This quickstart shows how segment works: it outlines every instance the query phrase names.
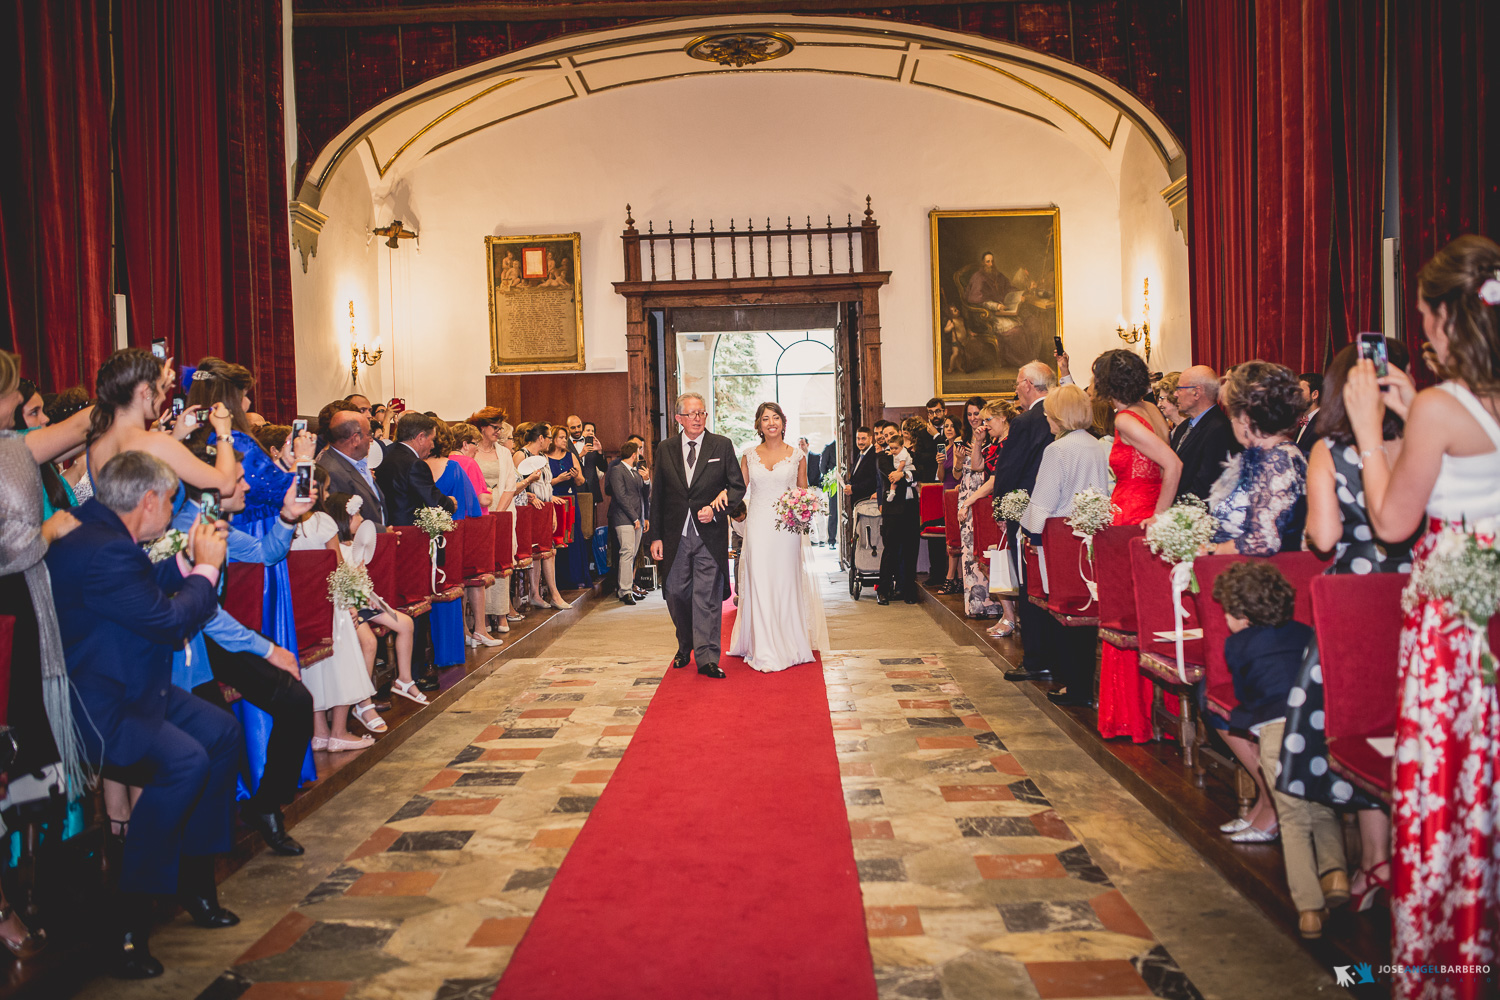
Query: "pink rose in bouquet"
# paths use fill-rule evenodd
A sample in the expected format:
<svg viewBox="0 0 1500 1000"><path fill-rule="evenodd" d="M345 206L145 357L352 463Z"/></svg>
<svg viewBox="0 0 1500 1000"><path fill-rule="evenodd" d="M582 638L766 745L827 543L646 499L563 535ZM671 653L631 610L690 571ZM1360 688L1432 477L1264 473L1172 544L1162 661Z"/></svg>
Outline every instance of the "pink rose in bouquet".
<svg viewBox="0 0 1500 1000"><path fill-rule="evenodd" d="M794 488L788 490L777 499L774 508L776 527L781 530L802 534L809 534L816 519L827 514L828 508L827 496L820 490L812 488Z"/></svg>

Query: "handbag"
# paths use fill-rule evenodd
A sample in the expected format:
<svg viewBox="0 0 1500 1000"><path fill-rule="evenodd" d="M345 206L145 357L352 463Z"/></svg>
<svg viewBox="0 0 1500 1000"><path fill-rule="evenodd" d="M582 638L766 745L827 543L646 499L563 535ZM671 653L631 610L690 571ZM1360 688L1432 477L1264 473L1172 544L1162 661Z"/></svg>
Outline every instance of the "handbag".
<svg viewBox="0 0 1500 1000"><path fill-rule="evenodd" d="M989 591L992 596L1013 597L1019 595L1019 582L1017 572L1011 558L1011 550L992 547L986 553L989 565Z"/></svg>

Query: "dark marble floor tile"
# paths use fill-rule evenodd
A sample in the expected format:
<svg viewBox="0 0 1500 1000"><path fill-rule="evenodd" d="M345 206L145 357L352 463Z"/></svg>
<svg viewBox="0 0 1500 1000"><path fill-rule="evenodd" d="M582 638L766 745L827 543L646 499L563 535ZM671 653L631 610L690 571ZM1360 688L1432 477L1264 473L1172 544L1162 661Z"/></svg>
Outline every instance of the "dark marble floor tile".
<svg viewBox="0 0 1500 1000"><path fill-rule="evenodd" d="M386 851L394 852L461 850L474 834L474 830L439 830L437 831L410 831L403 833Z"/></svg>
<svg viewBox="0 0 1500 1000"><path fill-rule="evenodd" d="M620 708L616 708L613 715L619 718L639 718L644 716L646 710L642 707L624 707Z"/></svg>
<svg viewBox="0 0 1500 1000"><path fill-rule="evenodd" d="M975 706L973 702L966 698L955 698L950 701L951 708L955 711L967 711L971 712L975 711Z"/></svg>
<svg viewBox="0 0 1500 1000"><path fill-rule="evenodd" d="M478 759L484 751L484 748L474 745L466 746L448 763L447 767L452 767L463 764L471 763Z"/></svg>
<svg viewBox="0 0 1500 1000"><path fill-rule="evenodd" d="M907 717L903 720L913 729L940 729L963 728L962 720L954 716L945 716L943 717Z"/></svg>
<svg viewBox="0 0 1500 1000"><path fill-rule="evenodd" d="M879 658L879 664L886 666L913 665L921 665L924 661L919 657L910 657L906 658Z"/></svg>
<svg viewBox="0 0 1500 1000"><path fill-rule="evenodd" d="M471 787L512 786L516 785L525 772L516 772L485 769L466 772L458 777L455 783L455 787Z"/></svg>
<svg viewBox="0 0 1500 1000"><path fill-rule="evenodd" d="M1155 996L1168 1000L1202 1000L1202 996L1162 945L1158 944L1149 952L1131 960L1137 971Z"/></svg>
<svg viewBox="0 0 1500 1000"><path fill-rule="evenodd" d="M835 740L836 753L840 754L844 754L864 752L867 750L867 741L863 740Z"/></svg>
<svg viewBox="0 0 1500 1000"><path fill-rule="evenodd" d="M563 673L568 674L588 674L605 672L606 668L602 667L571 667L563 669Z"/></svg>
<svg viewBox="0 0 1500 1000"><path fill-rule="evenodd" d="M534 701L537 702L581 702L585 696L581 693L574 693L544 693L538 694Z"/></svg>
<svg viewBox="0 0 1500 1000"><path fill-rule="evenodd" d="M383 949L399 925L374 922L357 924L329 921L317 922L285 952L238 966L236 971L254 982L347 982L372 977L407 964Z"/></svg>
<svg viewBox="0 0 1500 1000"><path fill-rule="evenodd" d="M871 858L856 861L860 882L898 882L908 880L903 860L897 858Z"/></svg>
<svg viewBox="0 0 1500 1000"><path fill-rule="evenodd" d="M941 692L941 687L935 683L898 683L891 686L892 691L904 693L917 692Z"/></svg>
<svg viewBox="0 0 1500 1000"><path fill-rule="evenodd" d="M878 994L884 1000L943 1000L944 995L940 971L931 967L904 967L893 966L874 968Z"/></svg>
<svg viewBox="0 0 1500 1000"><path fill-rule="evenodd" d="M1079 845L1058 853L1056 856L1071 876L1086 882L1104 885L1113 885L1106 873L1096 865L1084 846Z"/></svg>
<svg viewBox="0 0 1500 1000"><path fill-rule="evenodd" d="M884 805L882 793L879 789L867 788L851 788L845 790L844 795L847 805L857 806Z"/></svg>
<svg viewBox="0 0 1500 1000"><path fill-rule="evenodd" d="M350 866L342 866L335 869L321 882L312 889L300 902L298 906L309 906L343 894L354 882L365 874L361 869Z"/></svg>
<svg viewBox="0 0 1500 1000"><path fill-rule="evenodd" d="M937 773L994 773L996 769L987 757L972 759L961 756L954 756L927 762L929 772Z"/></svg>
<svg viewBox="0 0 1500 1000"><path fill-rule="evenodd" d="M974 734L974 738L979 745L990 747L996 750L1006 751L1007 747L994 732L989 732L981 731Z"/></svg>
<svg viewBox="0 0 1500 1000"><path fill-rule="evenodd" d="M423 815L430 806L433 800L426 796L418 795L407 802L388 819L386 823L392 823L403 820L410 819Z"/></svg>
<svg viewBox="0 0 1500 1000"><path fill-rule="evenodd" d="M320 921L311 926L287 951L332 951L377 950L383 948L398 928L396 924L384 925L376 923L353 924L334 921Z"/></svg>
<svg viewBox="0 0 1500 1000"><path fill-rule="evenodd" d="M998 904L998 909L1009 931L1014 933L1031 932L1087 931L1101 931L1105 929L1098 916L1087 901L1043 901L1039 902Z"/></svg>
<svg viewBox="0 0 1500 1000"><path fill-rule="evenodd" d="M552 812L559 813L589 813L600 798L596 796L561 796Z"/></svg>
<svg viewBox="0 0 1500 1000"><path fill-rule="evenodd" d="M620 747L592 747L588 753L588 758L593 759L618 759L623 757L624 752L624 748Z"/></svg>
<svg viewBox="0 0 1500 1000"><path fill-rule="evenodd" d="M555 728L516 728L506 730L499 738L504 739L549 739L554 737L559 730Z"/></svg>
<svg viewBox="0 0 1500 1000"><path fill-rule="evenodd" d="M558 870L554 866L534 869L519 869L512 874L503 887L503 891L526 890L543 890L549 887Z"/></svg>
<svg viewBox="0 0 1500 1000"><path fill-rule="evenodd" d="M645 678L638 678L633 681L633 686L656 686L660 684L660 678L650 677Z"/></svg>
<svg viewBox="0 0 1500 1000"><path fill-rule="evenodd" d="M1038 832L1026 817L958 817L955 822L964 837L1034 837Z"/></svg>
<svg viewBox="0 0 1500 1000"><path fill-rule="evenodd" d="M216 979L195 998L195 1000L238 1000L253 984L251 980L231 972L225 972Z"/></svg>
<svg viewBox="0 0 1500 1000"><path fill-rule="evenodd" d="M445 979L432 1000L490 1000L499 984L499 976L485 979L472 978L458 979Z"/></svg>
<svg viewBox="0 0 1500 1000"><path fill-rule="evenodd" d="M1043 795L1032 780L1028 778L1011 783L1007 786L1017 801L1038 805L1051 805L1050 801Z"/></svg>
<svg viewBox="0 0 1500 1000"><path fill-rule="evenodd" d="M856 711L856 704L851 701L835 701L831 700L829 703L829 708L831 712L836 712L847 713Z"/></svg>

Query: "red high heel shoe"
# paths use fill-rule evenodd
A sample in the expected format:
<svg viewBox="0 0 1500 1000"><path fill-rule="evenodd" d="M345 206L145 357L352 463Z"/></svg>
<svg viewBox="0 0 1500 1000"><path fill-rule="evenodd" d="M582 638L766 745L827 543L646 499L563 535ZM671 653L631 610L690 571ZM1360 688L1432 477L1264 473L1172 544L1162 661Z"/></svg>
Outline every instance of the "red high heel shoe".
<svg viewBox="0 0 1500 1000"><path fill-rule="evenodd" d="M1365 878L1365 887L1361 892L1351 892L1350 906L1353 912L1363 912L1373 907L1379 895L1383 891L1389 894L1391 887L1391 878L1390 863L1388 859L1368 870L1360 869ZM1383 868L1387 874L1383 877L1378 874Z"/></svg>

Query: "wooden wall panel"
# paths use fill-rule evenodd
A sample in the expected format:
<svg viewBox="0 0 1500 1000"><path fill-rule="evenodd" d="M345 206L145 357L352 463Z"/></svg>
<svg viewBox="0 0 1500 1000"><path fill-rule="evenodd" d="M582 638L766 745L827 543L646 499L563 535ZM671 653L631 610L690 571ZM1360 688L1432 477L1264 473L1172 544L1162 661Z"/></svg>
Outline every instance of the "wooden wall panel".
<svg viewBox="0 0 1500 1000"><path fill-rule="evenodd" d="M628 373L557 372L545 373L487 375L486 380L487 404L505 409L512 424L541 420L551 423L562 423L568 415L576 413L583 419L594 421L606 453L615 453L628 435Z"/></svg>

